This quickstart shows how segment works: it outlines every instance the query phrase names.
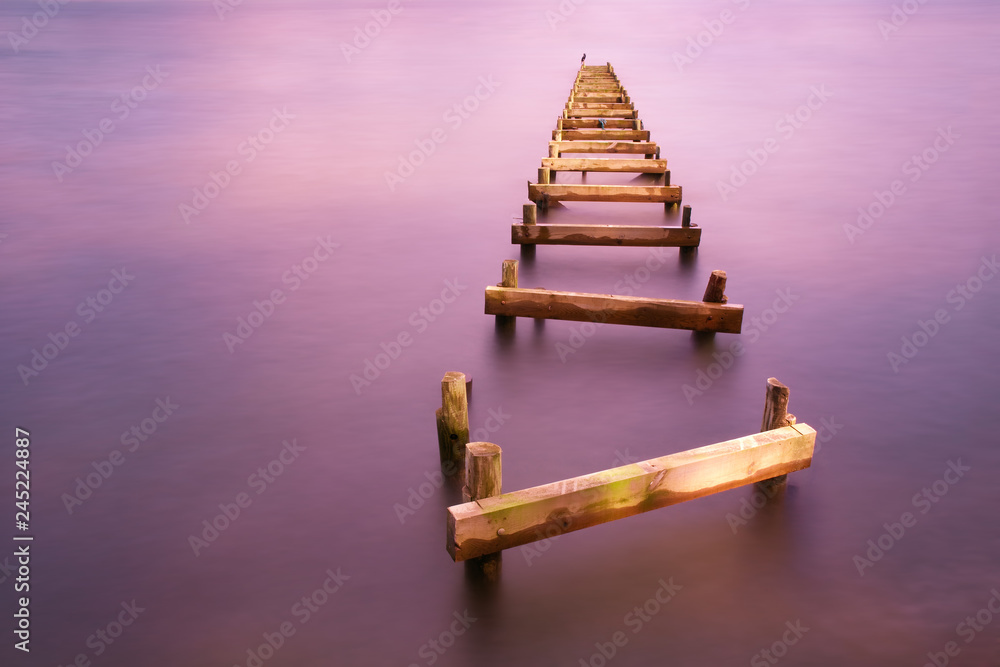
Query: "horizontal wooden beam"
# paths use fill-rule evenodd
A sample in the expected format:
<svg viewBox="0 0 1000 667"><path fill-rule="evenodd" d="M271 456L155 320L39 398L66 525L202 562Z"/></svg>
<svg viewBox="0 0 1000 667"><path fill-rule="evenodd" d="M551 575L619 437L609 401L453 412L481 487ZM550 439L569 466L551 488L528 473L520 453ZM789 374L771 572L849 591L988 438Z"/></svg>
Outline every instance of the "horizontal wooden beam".
<svg viewBox="0 0 1000 667"><path fill-rule="evenodd" d="M539 204L544 199L549 202L560 201L624 202L631 203L680 203L682 195L681 186L650 186L616 185L560 184L529 184L528 199Z"/></svg>
<svg viewBox="0 0 1000 667"><path fill-rule="evenodd" d="M637 111L629 109L567 109L565 112L568 118L637 118Z"/></svg>
<svg viewBox="0 0 1000 667"><path fill-rule="evenodd" d="M575 171L637 173L652 173L663 174L667 169L667 159L634 159L612 158L543 158L541 162L542 167L555 171Z"/></svg>
<svg viewBox="0 0 1000 667"><path fill-rule="evenodd" d="M650 137L650 132L646 130L610 129L598 129L575 129L553 130L552 136L553 140L558 140L558 135L561 131L561 137L563 141L581 140L619 140L642 141L649 141Z"/></svg>
<svg viewBox="0 0 1000 667"><path fill-rule="evenodd" d="M511 231L511 243L516 244L582 245L591 246L642 246L671 247L696 247L700 245L701 228L636 226L618 225L565 225L513 224Z"/></svg>
<svg viewBox="0 0 1000 667"><path fill-rule="evenodd" d="M600 120L603 120L606 129L635 129L635 119L617 119L611 118L607 119L587 118L572 119L560 118L563 129L600 129Z"/></svg>
<svg viewBox="0 0 1000 667"><path fill-rule="evenodd" d="M560 154L565 153L623 153L652 155L656 153L658 147L656 143L648 142L591 141L552 141L549 146Z"/></svg>
<svg viewBox="0 0 1000 667"><path fill-rule="evenodd" d="M582 92L573 94L576 101L589 102L620 102L622 97L620 94L612 93L599 93Z"/></svg>
<svg viewBox="0 0 1000 667"><path fill-rule="evenodd" d="M485 294L485 314L492 315L604 323L726 333L740 333L744 307L738 304L726 304L650 298L555 291L551 290L487 286Z"/></svg>
<svg viewBox="0 0 1000 667"><path fill-rule="evenodd" d="M806 424L797 424L757 434L553 483L448 507L447 550L455 562L461 561L683 502L807 468L811 465L817 431Z"/></svg>
<svg viewBox="0 0 1000 667"><path fill-rule="evenodd" d="M572 111L580 109L616 109L620 110L625 109L634 109L633 103L609 102L578 102L576 101L567 103L566 108Z"/></svg>

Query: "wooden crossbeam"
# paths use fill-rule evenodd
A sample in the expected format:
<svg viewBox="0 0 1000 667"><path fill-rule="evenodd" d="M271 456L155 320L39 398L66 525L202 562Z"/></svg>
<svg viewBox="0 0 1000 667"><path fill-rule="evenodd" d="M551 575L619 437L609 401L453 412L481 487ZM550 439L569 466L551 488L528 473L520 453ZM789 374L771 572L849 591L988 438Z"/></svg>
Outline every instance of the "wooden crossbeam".
<svg viewBox="0 0 1000 667"><path fill-rule="evenodd" d="M591 474L449 507L447 522L447 551L456 562L491 553L702 497L810 467L817 432L805 423L785 427Z"/></svg>
<svg viewBox="0 0 1000 667"><path fill-rule="evenodd" d="M565 113L567 118L596 118L600 117L607 118L637 118L637 111L630 109L567 109Z"/></svg>
<svg viewBox="0 0 1000 667"><path fill-rule="evenodd" d="M589 129L553 130L552 135L552 140L558 140L560 132L562 141L583 140L618 140L641 141L649 141L651 133L647 130L605 129L596 128L598 129Z"/></svg>
<svg viewBox="0 0 1000 667"><path fill-rule="evenodd" d="M692 247L699 247L702 228L636 226L622 225L563 225L513 224L511 230L511 243L516 244L578 245L597 246Z"/></svg>
<svg viewBox="0 0 1000 667"><path fill-rule="evenodd" d="M560 155L564 153L606 153L655 154L658 148L657 143L647 142L590 141L551 141L550 146L550 155L553 149Z"/></svg>
<svg viewBox="0 0 1000 667"><path fill-rule="evenodd" d="M625 110L634 109L633 103L611 102L568 102L566 108L572 111L582 109L612 109Z"/></svg>
<svg viewBox="0 0 1000 667"><path fill-rule="evenodd" d="M661 159L633 159L611 158L543 158L541 162L543 168L548 168L553 171L576 171L636 173L652 173L663 174L667 169L667 160Z"/></svg>
<svg viewBox="0 0 1000 667"><path fill-rule="evenodd" d="M560 118L563 129L600 129L600 120L596 118L584 118L574 119ZM604 119L605 129L635 129L636 119Z"/></svg>
<svg viewBox="0 0 1000 667"><path fill-rule="evenodd" d="M680 186L650 186L616 185L558 184L528 184L528 199L537 203L560 201L625 202L644 203L681 203L682 191Z"/></svg>
<svg viewBox="0 0 1000 667"><path fill-rule="evenodd" d="M622 95L614 93L599 93L581 92L579 93L574 93L575 100L585 102L622 102Z"/></svg>
<svg viewBox="0 0 1000 667"><path fill-rule="evenodd" d="M638 297L567 292L549 290L487 286L485 294L485 313L493 315L604 323L726 333L740 333L744 307L740 305Z"/></svg>

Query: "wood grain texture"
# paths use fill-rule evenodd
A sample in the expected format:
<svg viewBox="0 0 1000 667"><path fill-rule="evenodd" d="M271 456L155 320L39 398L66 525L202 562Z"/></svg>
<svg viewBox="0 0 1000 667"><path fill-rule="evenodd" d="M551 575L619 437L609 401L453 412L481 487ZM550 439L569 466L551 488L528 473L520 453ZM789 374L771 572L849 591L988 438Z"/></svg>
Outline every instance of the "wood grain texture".
<svg viewBox="0 0 1000 667"><path fill-rule="evenodd" d="M465 375L460 372L446 372L441 383L442 400L441 419L444 430L444 436L439 429L439 439L446 437L450 445L447 461L459 462L464 459L465 451L465 446L469 441L468 406Z"/></svg>
<svg viewBox="0 0 1000 667"><path fill-rule="evenodd" d="M612 185L555 184L528 184L528 198L537 203L545 197L550 201L588 201L650 203L677 203L681 202L682 192L680 186L648 186Z"/></svg>
<svg viewBox="0 0 1000 667"><path fill-rule="evenodd" d="M629 173L664 173L667 169L667 160L658 160L639 158L630 159L626 158L542 158L542 166L548 168L552 171L583 171Z"/></svg>
<svg viewBox="0 0 1000 667"><path fill-rule="evenodd" d="M485 314L494 315L603 323L740 334L744 308L738 304L712 304L703 302L569 292L539 289L488 287L485 292Z"/></svg>
<svg viewBox="0 0 1000 667"><path fill-rule="evenodd" d="M653 154L657 149L657 144L649 142L593 141L564 141L560 142L550 141L550 150L553 146L560 154L565 153L593 153L614 154L618 153L639 154Z"/></svg>
<svg viewBox="0 0 1000 667"><path fill-rule="evenodd" d="M591 118L595 117L612 118L627 118L631 119L637 117L637 111L626 109L567 109L565 112L567 118Z"/></svg>
<svg viewBox="0 0 1000 667"><path fill-rule="evenodd" d="M816 431L805 424L799 424L570 479L454 506L448 508L447 549L453 560L460 561L533 542L554 535L573 531L701 497L809 467L812 461Z"/></svg>
<svg viewBox="0 0 1000 667"><path fill-rule="evenodd" d="M598 140L620 140L649 142L650 138L650 132L646 130L640 130L587 128L589 129L552 130L552 140L557 141Z"/></svg>
<svg viewBox="0 0 1000 667"><path fill-rule="evenodd" d="M562 129L600 129L600 121L595 118L582 118L572 119L560 118L556 120L562 122ZM643 129L635 127L636 123L636 119L615 119L603 119L607 129Z"/></svg>
<svg viewBox="0 0 1000 667"><path fill-rule="evenodd" d="M511 231L511 243L517 244L576 245L599 246L651 246L674 247L695 247L700 244L701 230L696 228L635 226L623 225L541 225L513 224Z"/></svg>
<svg viewBox="0 0 1000 667"><path fill-rule="evenodd" d="M567 108L571 110L580 109L633 109L633 105L630 103L621 103L611 102L607 103L585 102L576 101L567 104Z"/></svg>

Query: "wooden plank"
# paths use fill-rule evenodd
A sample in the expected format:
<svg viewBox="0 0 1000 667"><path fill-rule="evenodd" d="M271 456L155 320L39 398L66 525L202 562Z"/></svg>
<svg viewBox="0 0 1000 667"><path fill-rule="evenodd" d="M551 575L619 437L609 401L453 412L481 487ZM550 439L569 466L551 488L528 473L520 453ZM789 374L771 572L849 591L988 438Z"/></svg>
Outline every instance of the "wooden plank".
<svg viewBox="0 0 1000 667"><path fill-rule="evenodd" d="M567 130L553 130L552 135L553 140L560 140L557 136L561 131L561 141L590 140L615 140L650 141L650 132L646 130L600 129L587 129Z"/></svg>
<svg viewBox="0 0 1000 667"><path fill-rule="evenodd" d="M576 101L567 103L567 108L571 111L578 109L634 109L632 103L610 102L574 102Z"/></svg>
<svg viewBox="0 0 1000 667"><path fill-rule="evenodd" d="M565 153L606 153L610 154L617 153L646 154L650 155L655 153L658 148L656 143L650 142L589 141L556 142L554 141L550 143L550 148L554 146L556 151L560 154Z"/></svg>
<svg viewBox="0 0 1000 667"><path fill-rule="evenodd" d="M574 93L575 100L585 102L620 102L622 97L620 94L612 93L601 93L581 92L579 93Z"/></svg>
<svg viewBox="0 0 1000 667"><path fill-rule="evenodd" d="M743 305L718 304L690 301L555 291L542 289L510 288L487 286L485 294L485 313L492 315L605 323L727 333L740 333L743 315Z"/></svg>
<svg viewBox="0 0 1000 667"><path fill-rule="evenodd" d="M545 199L549 202L558 201L589 201L643 203L680 203L682 194L680 186L599 185L578 184L529 184L528 199L537 203Z"/></svg>
<svg viewBox="0 0 1000 667"><path fill-rule="evenodd" d="M700 244L701 228L633 226L625 225L542 225L512 224L511 239L512 244L544 244L600 246L646 246L669 247L695 247Z"/></svg>
<svg viewBox="0 0 1000 667"><path fill-rule="evenodd" d="M636 173L656 173L661 174L667 170L667 160L610 158L542 158L542 166L548 168L552 171L580 171L603 172Z"/></svg>
<svg viewBox="0 0 1000 667"><path fill-rule="evenodd" d="M448 507L446 550L456 562L526 544L555 535L574 531L724 491L778 475L805 469L811 465L817 431L804 423L782 428L561 481Z"/></svg>
<svg viewBox="0 0 1000 667"><path fill-rule="evenodd" d="M559 118L562 122L563 129L600 129L600 121L596 118L587 118L573 119ZM605 129L635 129L635 119L615 119L603 119L605 124Z"/></svg>
<svg viewBox="0 0 1000 667"><path fill-rule="evenodd" d="M569 109L565 111L568 118L637 118L637 111L629 109Z"/></svg>

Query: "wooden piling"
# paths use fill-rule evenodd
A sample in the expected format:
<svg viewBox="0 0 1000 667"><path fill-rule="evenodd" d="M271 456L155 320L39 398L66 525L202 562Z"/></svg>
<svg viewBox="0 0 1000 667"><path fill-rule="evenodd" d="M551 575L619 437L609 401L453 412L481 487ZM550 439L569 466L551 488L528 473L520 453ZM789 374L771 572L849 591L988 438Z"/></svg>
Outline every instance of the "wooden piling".
<svg viewBox="0 0 1000 667"><path fill-rule="evenodd" d="M474 442L466 445L466 487L463 493L468 503L501 495L502 477L501 448L496 444L484 442ZM473 558L466 561L467 573L476 579L486 582L495 582L499 579L502 568L502 552L497 552Z"/></svg>
<svg viewBox="0 0 1000 667"><path fill-rule="evenodd" d="M550 184L550 169L544 167L538 168L538 184Z"/></svg>
<svg viewBox="0 0 1000 667"><path fill-rule="evenodd" d="M445 373L441 383L442 407L436 414L438 427L439 447L442 465L448 467L457 466L460 470L465 454L465 446L469 441L468 408L468 399L465 374L459 372L451 371Z"/></svg>
<svg viewBox="0 0 1000 667"><path fill-rule="evenodd" d="M691 205L683 205L682 223L682 227L688 228L691 227Z"/></svg>
<svg viewBox="0 0 1000 667"><path fill-rule="evenodd" d="M714 270L710 276L702 301L709 303L727 303L729 298L724 295L727 278L727 273L723 270ZM771 429L762 429L766 431Z"/></svg>
<svg viewBox="0 0 1000 667"><path fill-rule="evenodd" d="M523 205L523 212L522 223L525 225L536 225L537 221L537 205L533 203L527 203Z"/></svg>
<svg viewBox="0 0 1000 667"><path fill-rule="evenodd" d="M764 431L796 424L796 418L787 412L790 391L788 387L773 377L767 380L765 404L761 428L762 433ZM787 473L755 483L756 487L765 493L766 497L770 498L787 481Z"/></svg>

